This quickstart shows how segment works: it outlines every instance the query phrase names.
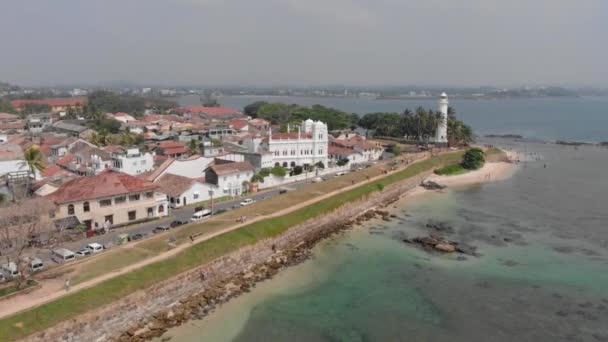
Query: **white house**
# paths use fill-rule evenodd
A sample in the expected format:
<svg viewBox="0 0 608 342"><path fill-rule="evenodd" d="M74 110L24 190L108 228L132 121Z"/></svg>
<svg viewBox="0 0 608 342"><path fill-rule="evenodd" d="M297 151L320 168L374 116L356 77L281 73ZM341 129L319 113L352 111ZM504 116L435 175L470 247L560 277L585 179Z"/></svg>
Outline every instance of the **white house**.
<svg viewBox="0 0 608 342"><path fill-rule="evenodd" d="M155 182L160 177L168 173L193 179L200 179L205 177L205 171L214 160L215 159L196 155L189 158L178 160L170 158L166 160L155 170L146 176L146 180Z"/></svg>
<svg viewBox="0 0 608 342"><path fill-rule="evenodd" d="M136 118L126 113L122 112L118 112L112 115L114 119L123 123L127 123L131 122L136 121Z"/></svg>
<svg viewBox="0 0 608 342"><path fill-rule="evenodd" d="M150 153L143 153L137 148L129 148L127 149L123 149L112 153L112 168L113 170L131 175L136 175L153 170L154 166L154 156Z"/></svg>
<svg viewBox="0 0 608 342"><path fill-rule="evenodd" d="M302 122L297 132L290 132L289 127L287 133L271 133L266 142L262 145L265 149L273 154L274 163L286 167L313 165L320 162L327 166L328 158L328 136L327 125L320 121L314 121L310 119Z"/></svg>
<svg viewBox="0 0 608 342"><path fill-rule="evenodd" d="M329 159L333 162L337 162L341 159L348 159L350 164L361 163L367 161L361 153L351 149L333 146L328 147L329 155Z"/></svg>
<svg viewBox="0 0 608 342"><path fill-rule="evenodd" d="M212 187L216 191L214 186L195 179L168 173L165 173L163 176L159 177L155 183L159 188L160 192L167 194L170 208L178 208L187 205L207 200L210 198L209 191Z"/></svg>
<svg viewBox="0 0 608 342"><path fill-rule="evenodd" d="M217 197L224 196L237 196L242 194L244 186L244 182L249 182L254 173L254 168L252 164L246 161L244 162L228 162L210 166L206 171L205 176L205 181L216 186L219 193L215 192Z"/></svg>

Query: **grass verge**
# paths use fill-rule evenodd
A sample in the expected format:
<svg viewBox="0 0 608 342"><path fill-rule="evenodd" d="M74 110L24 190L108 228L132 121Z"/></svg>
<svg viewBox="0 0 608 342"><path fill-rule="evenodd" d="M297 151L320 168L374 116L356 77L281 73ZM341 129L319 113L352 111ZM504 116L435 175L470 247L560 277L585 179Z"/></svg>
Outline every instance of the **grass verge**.
<svg viewBox="0 0 608 342"><path fill-rule="evenodd" d="M379 180L365 184L279 217L269 218L221 235L195 245L169 258L150 264L126 274L120 275L92 287L75 292L53 301L0 320L0 341L13 341L48 328L56 324L120 299L136 291L143 289L245 246L253 244L263 239L275 236L300 223L332 211L346 203L361 199L379 189L378 183L385 187L391 184L414 176L442 165L457 163L462 157L462 152L453 152L434 157L411 165L404 170L394 173Z"/></svg>
<svg viewBox="0 0 608 342"><path fill-rule="evenodd" d="M28 279L24 287L20 288L17 287L17 285L13 285L6 287L0 289L0 298L16 292L22 291L34 286L38 285L38 284L35 280L29 279Z"/></svg>
<svg viewBox="0 0 608 342"><path fill-rule="evenodd" d="M434 174L441 175L450 176L463 174L468 172L469 170L466 169L459 164L451 164L453 165L448 165L444 167L434 170Z"/></svg>

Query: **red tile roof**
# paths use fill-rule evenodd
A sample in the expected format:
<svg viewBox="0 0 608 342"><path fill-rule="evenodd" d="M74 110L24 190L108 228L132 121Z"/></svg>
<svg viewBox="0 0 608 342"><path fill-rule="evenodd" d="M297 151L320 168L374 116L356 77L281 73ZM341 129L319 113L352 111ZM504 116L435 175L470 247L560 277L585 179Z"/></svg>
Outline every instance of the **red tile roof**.
<svg viewBox="0 0 608 342"><path fill-rule="evenodd" d="M70 173L69 172L55 164L50 164L52 165L47 165L44 170L40 173L43 178L52 177L59 175L67 175Z"/></svg>
<svg viewBox="0 0 608 342"><path fill-rule="evenodd" d="M227 107L217 107L195 106L191 106L187 107L181 107L177 109L178 112L187 113L196 113L205 114L211 116L221 116L228 115L243 114L238 110L233 108Z"/></svg>
<svg viewBox="0 0 608 342"><path fill-rule="evenodd" d="M70 153L68 153L56 161L56 164L61 166L66 167L75 160L75 155Z"/></svg>
<svg viewBox="0 0 608 342"><path fill-rule="evenodd" d="M172 141L164 141L157 144L157 146L161 148L168 148L185 147L185 143L184 142Z"/></svg>
<svg viewBox="0 0 608 342"><path fill-rule="evenodd" d="M229 126L235 129L240 130L247 126L248 126L248 124L247 120L241 119L233 119L229 121Z"/></svg>
<svg viewBox="0 0 608 342"><path fill-rule="evenodd" d="M67 106L74 106L83 105L87 102L87 98L48 98L50 99L28 100L15 100L11 101L11 105L16 109L20 109L27 104L46 104L52 107Z"/></svg>
<svg viewBox="0 0 608 342"><path fill-rule="evenodd" d="M332 146L328 146L328 155L336 155L345 157L351 155L359 153L349 148L344 148Z"/></svg>
<svg viewBox="0 0 608 342"><path fill-rule="evenodd" d="M127 174L111 171L105 171L97 175L77 178L62 185L58 190L46 197L56 203L66 203L87 200L97 199L126 194L155 190L158 187L152 183Z"/></svg>
<svg viewBox="0 0 608 342"><path fill-rule="evenodd" d="M165 155L169 155L184 154L188 152L188 150L184 147L176 147L174 148L164 148L162 154Z"/></svg>
<svg viewBox="0 0 608 342"><path fill-rule="evenodd" d="M174 159L170 158L165 159L160 166L151 172L146 176L143 178L149 181L154 182L174 161ZM155 160L157 156L155 156Z"/></svg>
<svg viewBox="0 0 608 342"><path fill-rule="evenodd" d="M253 166L250 162L247 161L243 162L237 162L229 163L214 165L210 166L210 168L217 176L236 173L246 171L250 171L255 170Z"/></svg>
<svg viewBox="0 0 608 342"><path fill-rule="evenodd" d="M168 173L158 179L155 183L159 188L159 191L172 197L176 197L181 195L191 187L196 180L186 177Z"/></svg>
<svg viewBox="0 0 608 342"><path fill-rule="evenodd" d="M17 115L8 113L0 113L0 120L15 120L19 118Z"/></svg>

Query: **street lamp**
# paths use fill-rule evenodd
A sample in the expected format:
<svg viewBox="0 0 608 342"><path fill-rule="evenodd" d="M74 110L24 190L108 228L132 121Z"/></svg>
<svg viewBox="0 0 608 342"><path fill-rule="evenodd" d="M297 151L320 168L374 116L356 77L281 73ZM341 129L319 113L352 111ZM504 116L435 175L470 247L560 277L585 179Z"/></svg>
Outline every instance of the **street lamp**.
<svg viewBox="0 0 608 342"><path fill-rule="evenodd" d="M211 207L211 216L213 216L213 197L214 191L213 189L209 189L208 194L209 192Z"/></svg>

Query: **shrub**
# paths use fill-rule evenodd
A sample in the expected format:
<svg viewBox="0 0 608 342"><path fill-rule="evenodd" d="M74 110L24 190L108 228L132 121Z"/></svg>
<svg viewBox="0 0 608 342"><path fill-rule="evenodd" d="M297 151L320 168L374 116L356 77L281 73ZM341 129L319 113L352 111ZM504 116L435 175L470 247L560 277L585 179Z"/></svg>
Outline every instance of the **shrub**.
<svg viewBox="0 0 608 342"><path fill-rule="evenodd" d="M345 158L341 158L337 161L337 165L339 166L343 166L348 164L349 163L349 159Z"/></svg>
<svg viewBox="0 0 608 342"><path fill-rule="evenodd" d="M463 167L462 165L458 164L453 164L451 165L445 166L445 167L434 170L434 173L438 175L455 175L464 173L468 171L468 170Z"/></svg>
<svg viewBox="0 0 608 342"><path fill-rule="evenodd" d="M471 170L475 170L481 168L485 163L485 153L479 148L471 148L465 152L461 166L466 169Z"/></svg>

